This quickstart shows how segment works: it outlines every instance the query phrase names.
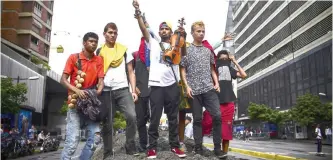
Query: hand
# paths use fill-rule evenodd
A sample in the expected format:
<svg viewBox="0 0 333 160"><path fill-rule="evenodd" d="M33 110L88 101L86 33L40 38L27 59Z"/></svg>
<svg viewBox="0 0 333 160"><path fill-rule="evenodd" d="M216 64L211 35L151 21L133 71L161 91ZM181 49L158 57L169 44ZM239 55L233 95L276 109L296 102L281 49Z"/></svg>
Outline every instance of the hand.
<svg viewBox="0 0 333 160"><path fill-rule="evenodd" d="M102 91L103 90L97 90L97 95L101 95Z"/></svg>
<svg viewBox="0 0 333 160"><path fill-rule="evenodd" d="M234 64L236 61L234 55L230 55L229 53L229 58Z"/></svg>
<svg viewBox="0 0 333 160"><path fill-rule="evenodd" d="M135 89L136 94L139 95L141 94L141 92L139 88L137 86Z"/></svg>
<svg viewBox="0 0 333 160"><path fill-rule="evenodd" d="M87 91L78 89L74 92L80 97L78 98L85 99L87 94L88 94Z"/></svg>
<svg viewBox="0 0 333 160"><path fill-rule="evenodd" d="M188 97L193 99L192 95L193 93L191 88L187 86L186 89L186 93Z"/></svg>
<svg viewBox="0 0 333 160"><path fill-rule="evenodd" d="M137 0L133 0L133 4L132 2L133 7L137 10L139 10L139 4Z"/></svg>
<svg viewBox="0 0 333 160"><path fill-rule="evenodd" d="M216 84L214 87L214 89L218 92L220 92L220 89L219 84Z"/></svg>
<svg viewBox="0 0 333 160"><path fill-rule="evenodd" d="M231 40L234 38L235 34L233 33L225 33L224 38L223 36L222 41L226 41Z"/></svg>
<svg viewBox="0 0 333 160"><path fill-rule="evenodd" d="M179 28L174 32L176 33L180 32L180 35L184 37L185 39L187 34L188 33L186 33L184 28L179 26L178 25Z"/></svg>
<svg viewBox="0 0 333 160"><path fill-rule="evenodd" d="M135 103L138 99L138 97L136 93L132 93L132 96Z"/></svg>

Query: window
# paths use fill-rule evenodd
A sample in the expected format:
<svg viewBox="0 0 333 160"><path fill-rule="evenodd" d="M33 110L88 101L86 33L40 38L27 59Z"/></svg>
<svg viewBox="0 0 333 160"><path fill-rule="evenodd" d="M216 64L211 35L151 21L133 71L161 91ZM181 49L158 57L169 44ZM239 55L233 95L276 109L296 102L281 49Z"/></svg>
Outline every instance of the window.
<svg viewBox="0 0 333 160"><path fill-rule="evenodd" d="M34 4L34 12L37 16L41 17L42 10L42 6L39 4L37 4L39 3L35 1Z"/></svg>
<svg viewBox="0 0 333 160"><path fill-rule="evenodd" d="M32 36L31 37L31 42L36 45L38 46L39 42L39 41L36 37Z"/></svg>
<svg viewBox="0 0 333 160"><path fill-rule="evenodd" d="M49 45L48 47L45 43L44 48L44 54L47 58L49 54Z"/></svg>
<svg viewBox="0 0 333 160"><path fill-rule="evenodd" d="M50 35L51 33L47 28L45 34L45 38L49 43L50 41Z"/></svg>
<svg viewBox="0 0 333 160"><path fill-rule="evenodd" d="M47 24L51 26L52 19L52 15L49 13L48 12L47 20Z"/></svg>

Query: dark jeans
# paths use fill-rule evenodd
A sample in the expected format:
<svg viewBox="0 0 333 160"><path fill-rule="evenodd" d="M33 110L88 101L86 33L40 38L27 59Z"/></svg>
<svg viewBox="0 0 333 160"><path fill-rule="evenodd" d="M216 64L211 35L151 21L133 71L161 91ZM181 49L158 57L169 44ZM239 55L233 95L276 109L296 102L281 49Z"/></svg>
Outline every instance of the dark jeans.
<svg viewBox="0 0 333 160"><path fill-rule="evenodd" d="M180 90L176 82L174 84L170 86L162 87L152 86L151 89L150 97L151 111L151 115L150 124L148 132L149 138L149 149L156 149L157 144L157 140L159 136L158 132L158 128L160 123L160 119L162 115L163 109L164 106L164 112L167 114L169 130L169 143L172 148L177 147L175 148L179 148L178 131L178 117L180 97Z"/></svg>
<svg viewBox="0 0 333 160"><path fill-rule="evenodd" d="M322 140L321 139L317 139L317 153L323 152L322 151Z"/></svg>
<svg viewBox="0 0 333 160"><path fill-rule="evenodd" d="M138 101L135 104L135 108L137 120L137 126L139 135L139 139L140 147L145 150L147 147L148 140L147 133L147 129L146 125L150 117L149 102L149 97L139 97Z"/></svg>
<svg viewBox="0 0 333 160"><path fill-rule="evenodd" d="M103 124L102 133L104 145L104 155L108 155L112 153L112 149L113 149L112 145L113 141L112 139L113 127L113 119L115 112L115 110L118 110L124 114L126 121L126 142L125 146L126 150L132 152L136 150L135 145L136 123L136 118L135 107L133 99L130 93L128 87L112 91L112 96L110 91L103 91L100 99L102 102L102 104L109 108L109 111L107 119L105 120Z"/></svg>
<svg viewBox="0 0 333 160"><path fill-rule="evenodd" d="M219 100L215 90L213 89L209 91L208 92L193 96L193 99L189 99L190 104L193 110L193 130L195 145L197 148L201 147L203 142L202 127L202 116L203 108L201 107L205 107L211 115L213 124L213 137L214 149L216 149L220 150L221 148L221 115L219 105Z"/></svg>

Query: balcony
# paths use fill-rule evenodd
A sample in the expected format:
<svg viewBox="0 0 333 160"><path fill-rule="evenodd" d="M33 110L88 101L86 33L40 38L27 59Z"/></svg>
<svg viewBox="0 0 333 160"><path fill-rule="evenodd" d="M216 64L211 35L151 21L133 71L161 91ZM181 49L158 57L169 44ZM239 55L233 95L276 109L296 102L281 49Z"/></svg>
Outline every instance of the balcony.
<svg viewBox="0 0 333 160"><path fill-rule="evenodd" d="M37 9L39 8L34 7L34 13L41 18L42 13L41 10Z"/></svg>
<svg viewBox="0 0 333 160"><path fill-rule="evenodd" d="M38 45L34 44L32 41L30 44L30 48L35 51L38 52L39 52L39 50Z"/></svg>

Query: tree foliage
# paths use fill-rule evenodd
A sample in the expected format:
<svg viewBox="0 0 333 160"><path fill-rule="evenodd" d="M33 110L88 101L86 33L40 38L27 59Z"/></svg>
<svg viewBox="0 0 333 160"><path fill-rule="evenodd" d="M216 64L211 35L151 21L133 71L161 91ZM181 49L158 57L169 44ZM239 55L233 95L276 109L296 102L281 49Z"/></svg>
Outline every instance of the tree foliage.
<svg viewBox="0 0 333 160"><path fill-rule="evenodd" d="M322 103L320 100L319 96L316 96L308 93L306 94L298 97L296 103L296 105L292 107L291 111L291 115L292 119L302 125L307 126L315 123L319 123L325 121L331 121L332 119L332 104L330 103Z"/></svg>
<svg viewBox="0 0 333 160"><path fill-rule="evenodd" d="M67 101L64 101L64 102L59 112L61 113L59 114L66 116L67 115L68 107Z"/></svg>
<svg viewBox="0 0 333 160"><path fill-rule="evenodd" d="M127 128L126 127L126 121L124 115L118 111L116 111L114 119L113 126L114 130L123 129Z"/></svg>
<svg viewBox="0 0 333 160"><path fill-rule="evenodd" d="M14 85L11 78L1 78L1 112L4 113L14 113L12 114L18 113L20 109L20 105L26 101L27 99L26 97L27 89L26 85L23 83L16 84Z"/></svg>
<svg viewBox="0 0 333 160"><path fill-rule="evenodd" d="M249 108L248 107L248 111L250 118L250 119L255 120L263 121L276 124L279 125L283 123L288 120L289 120L289 113L287 112L281 112L277 110L275 110L271 108L266 105L262 104L258 104L254 103L251 102Z"/></svg>

